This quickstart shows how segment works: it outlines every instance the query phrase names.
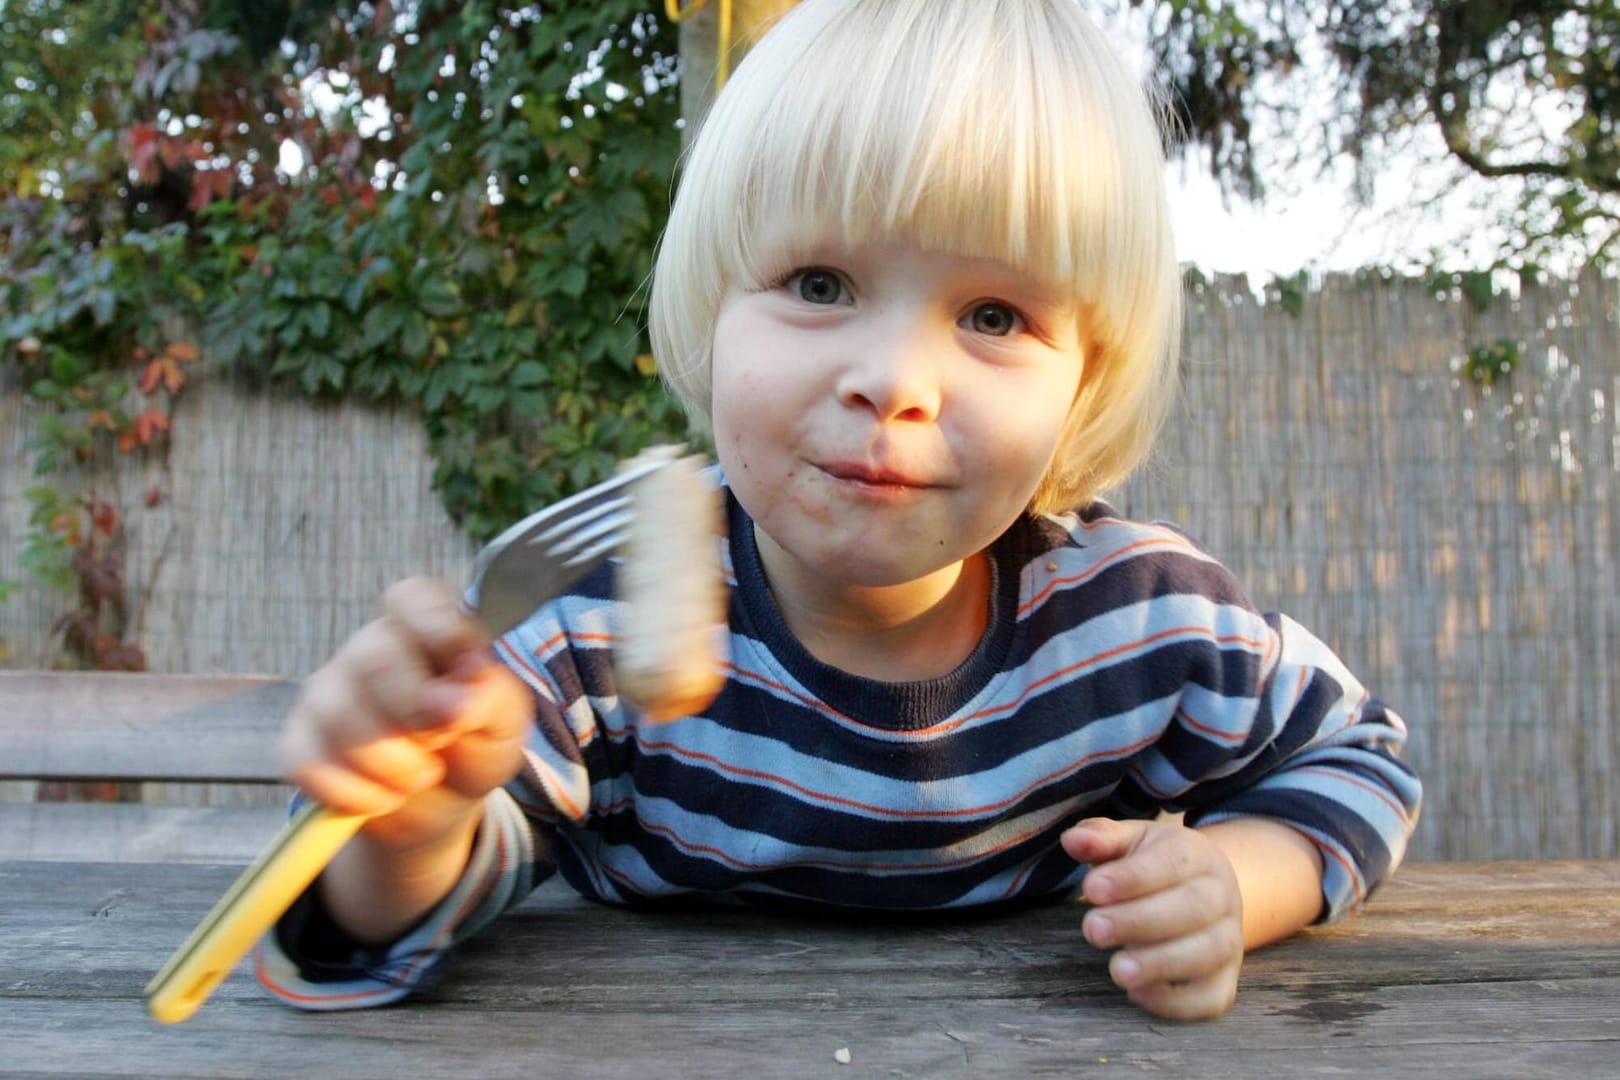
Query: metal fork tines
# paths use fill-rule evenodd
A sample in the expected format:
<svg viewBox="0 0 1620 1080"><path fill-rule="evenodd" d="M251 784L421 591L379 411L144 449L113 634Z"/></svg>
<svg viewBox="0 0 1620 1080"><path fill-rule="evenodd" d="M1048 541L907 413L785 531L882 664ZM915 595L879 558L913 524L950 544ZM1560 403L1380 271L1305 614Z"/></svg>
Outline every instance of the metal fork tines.
<svg viewBox="0 0 1620 1080"><path fill-rule="evenodd" d="M553 557L563 559L562 566L570 568L590 563L611 551L622 538L624 529L630 521L630 497L626 494L619 494L582 508L567 519L552 525L535 535L514 541L543 549Z"/></svg>
<svg viewBox="0 0 1620 1080"><path fill-rule="evenodd" d="M482 549L475 560L472 591L476 596L477 610L470 610L492 634L499 635L519 624L541 605L608 558L623 540L633 513L628 488L632 483L666 466L678 457L677 452L637 461L610 479L546 507L508 528Z"/></svg>

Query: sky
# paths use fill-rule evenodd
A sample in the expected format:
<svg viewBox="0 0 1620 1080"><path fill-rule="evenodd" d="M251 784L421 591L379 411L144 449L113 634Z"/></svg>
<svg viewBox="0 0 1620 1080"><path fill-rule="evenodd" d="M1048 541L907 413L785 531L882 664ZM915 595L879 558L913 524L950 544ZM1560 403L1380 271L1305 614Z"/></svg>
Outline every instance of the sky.
<svg viewBox="0 0 1620 1080"><path fill-rule="evenodd" d="M1283 173L1270 166L1266 143L1272 140L1311 159L1316 121L1337 110L1333 86L1325 78L1326 63L1310 41L1300 42L1306 66L1285 84L1301 113L1290 130L1276 130L1276 121L1264 114L1255 116L1255 138L1267 195L1261 205L1223 198L1217 181L1202 162L1171 161L1165 173L1180 260L1211 273L1248 273L1251 278L1293 274L1303 269L1334 271L1399 261L1421 236L1398 204L1392 204L1387 183L1379 206L1371 209L1352 206L1353 164L1341 160L1328 176L1302 176L1302 168ZM1137 78L1148 79L1147 17L1141 10L1125 9L1101 19L1105 31ZM1260 76L1274 84L1272 75Z"/></svg>
<svg viewBox="0 0 1620 1080"><path fill-rule="evenodd" d="M1223 201L1217 182L1204 170L1172 162L1165 174L1180 260L1209 273L1242 273L1263 279L1308 270L1316 272L1351 271L1370 266L1395 266L1424 261L1433 244L1454 252L1457 265L1486 265L1495 251L1486 241L1500 234L1469 201L1481 185L1453 175L1446 176L1391 164L1404 175L1386 176L1371 207L1354 205L1347 163L1343 174L1317 180L1296 181L1298 191L1272 193L1263 204L1253 205L1235 199ZM1424 186L1446 185L1438 209L1424 210L1419 204Z"/></svg>
<svg viewBox="0 0 1620 1080"><path fill-rule="evenodd" d="M1325 176L1308 173L1327 158L1322 130L1344 108L1320 41L1300 40L1302 62L1285 81L1265 72L1261 97L1290 99L1298 114L1287 122L1262 112L1254 117L1254 144L1262 178L1270 188L1262 205L1224 199L1205 165L1172 162L1166 172L1180 260L1212 273L1248 273L1252 281L1307 270L1325 272L1384 266L1410 270L1429 265L1432 251L1439 267L1454 269L1488 266L1497 261L1509 239L1502 212L1519 199L1511 181L1486 181L1452 159L1435 124L1419 124L1395 135L1368 170L1373 194L1369 207L1355 204L1355 163L1342 156L1333 159ZM1486 104L1507 122L1498 134L1520 140L1513 145L1533 146L1539 138L1553 140L1580 115L1563 95L1535 94L1510 79L1486 87ZM1103 25L1127 62L1144 79L1149 61L1142 12L1129 7ZM1296 158L1293 168L1278 168L1279 160ZM1568 270L1553 256L1548 268Z"/></svg>
<svg viewBox="0 0 1620 1080"><path fill-rule="evenodd" d="M1240 202L1224 203L1216 181L1204 169L1187 169L1173 162L1166 174L1179 259L1207 272L1287 275L1310 266L1325 270L1352 269L1378 259L1377 244L1354 228L1354 213L1340 193L1325 184L1316 184L1288 199L1275 198L1257 207Z"/></svg>
<svg viewBox="0 0 1620 1080"><path fill-rule="evenodd" d="M1490 265L1506 237L1496 218L1501 201L1512 196L1500 183L1496 187L1454 165L1434 163L1445 155L1433 144L1421 155L1416 151L1393 155L1381 165L1370 206L1357 206L1353 194L1353 163L1343 158L1327 176L1313 177L1302 172L1267 174L1272 189L1260 205L1222 197L1218 184L1203 165L1171 161L1165 174L1180 261L1214 273L1243 273L1262 278L1305 271L1349 271L1372 266L1409 267L1426 263L1431 249L1451 253L1441 262L1456 267ZM1438 134L1423 133L1431 143L1438 144Z"/></svg>

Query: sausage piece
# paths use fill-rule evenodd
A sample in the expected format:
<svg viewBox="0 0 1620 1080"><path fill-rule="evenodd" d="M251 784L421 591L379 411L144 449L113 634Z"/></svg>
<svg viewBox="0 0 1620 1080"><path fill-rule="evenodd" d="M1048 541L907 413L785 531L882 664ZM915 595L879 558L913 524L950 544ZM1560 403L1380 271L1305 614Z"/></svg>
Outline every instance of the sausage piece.
<svg viewBox="0 0 1620 1080"><path fill-rule="evenodd" d="M704 459L673 446L652 447L627 464L641 464L652 454L670 461L629 486L633 514L616 579L620 626L614 665L619 691L655 722L665 722L699 712L711 702L724 684L723 664L727 630L726 591L719 560L719 539L724 525L720 487L703 474Z"/></svg>

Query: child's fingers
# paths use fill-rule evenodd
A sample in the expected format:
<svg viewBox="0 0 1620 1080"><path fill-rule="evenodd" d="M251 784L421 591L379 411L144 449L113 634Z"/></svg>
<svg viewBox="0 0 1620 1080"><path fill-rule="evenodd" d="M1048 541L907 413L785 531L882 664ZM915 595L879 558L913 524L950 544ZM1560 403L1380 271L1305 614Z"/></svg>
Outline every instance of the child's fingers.
<svg viewBox="0 0 1620 1080"><path fill-rule="evenodd" d="M283 766L291 781L326 802L308 783L337 787L329 771L334 768L356 774L370 783L404 795L432 785L443 775L443 765L421 744L375 707L340 670L325 669L310 678L282 733L281 752ZM334 796L347 803L367 796L335 791ZM306 780L314 763L320 763L319 779Z"/></svg>
<svg viewBox="0 0 1620 1080"><path fill-rule="evenodd" d="M1118 951L1110 958L1109 971L1114 981L1124 989L1131 990L1163 983L1185 983L1202 979L1239 965L1242 955L1241 928L1235 920L1223 919L1191 934Z"/></svg>
<svg viewBox="0 0 1620 1080"><path fill-rule="evenodd" d="M533 702L526 686L504 667L490 662L475 676L463 682L441 677L427 680L416 686L410 698L418 703L413 729L400 726L394 716L363 708L327 715L321 724L328 756L367 778L396 791L411 795L441 783L465 795L476 796L509 779L517 770Z"/></svg>
<svg viewBox="0 0 1620 1080"><path fill-rule="evenodd" d="M1197 932L1219 919L1238 915L1232 909L1232 896L1215 877L1199 876L1178 886L1126 901L1093 907L1082 919L1082 930L1088 942L1100 948L1145 944L1179 937Z"/></svg>
<svg viewBox="0 0 1620 1080"><path fill-rule="evenodd" d="M1205 836L1176 824L1147 821L1117 821L1097 818L1083 821L1063 833L1060 842L1067 855L1091 866L1083 883L1084 898L1095 906L1083 917L1083 933L1094 946L1119 948L1109 960L1110 975L1137 1005L1155 1014L1176 1019L1204 1019L1222 1015L1233 1003L1243 950L1241 897L1229 861Z"/></svg>
<svg viewBox="0 0 1620 1080"><path fill-rule="evenodd" d="M420 733L434 746L453 741L464 735L478 733L494 737L514 737L523 731L532 711L533 697L527 686L510 669L488 657L476 660L469 653L451 674L431 681L421 692L423 712L434 721L434 729Z"/></svg>
<svg viewBox="0 0 1620 1080"><path fill-rule="evenodd" d="M307 795L328 808L343 814L383 815L398 809L408 797L405 793L356 771L343 763L320 757L309 757L289 771L288 779Z"/></svg>
<svg viewBox="0 0 1620 1080"><path fill-rule="evenodd" d="M1083 820L1063 832L1060 837L1060 844L1066 853L1078 862L1096 865L1125 857L1142 838L1150 822L1097 817Z"/></svg>
<svg viewBox="0 0 1620 1080"><path fill-rule="evenodd" d="M1084 899L1096 905L1106 905L1153 894L1217 869L1216 859L1220 857L1217 850L1191 830L1145 822L1139 824L1144 828L1143 839L1126 854L1090 871L1082 883Z"/></svg>
<svg viewBox="0 0 1620 1080"><path fill-rule="evenodd" d="M1140 1008L1167 1019L1190 1021L1215 1019L1225 1014L1235 1001L1238 982L1238 970L1235 964L1231 969L1217 972L1202 978L1178 982L1168 982L1139 986L1127 992L1127 997Z"/></svg>
<svg viewBox="0 0 1620 1080"><path fill-rule="evenodd" d="M417 577L403 580L388 588L381 599L384 617L396 624L422 654L433 672L440 674L449 672L466 653L482 653L488 647L488 637L480 626L461 612L459 595L446 584L430 578Z"/></svg>
<svg viewBox="0 0 1620 1080"><path fill-rule="evenodd" d="M464 685L458 713L447 729L456 737L438 750L445 767L444 786L468 795L478 795L509 780L519 770L534 703L528 687L507 668L493 663Z"/></svg>
<svg viewBox="0 0 1620 1080"><path fill-rule="evenodd" d="M435 722L435 718L424 715L424 689L434 678L426 657L416 648L403 627L385 617L364 626L345 643L333 661L331 673L319 673L332 681L344 683L363 712L388 725L406 729L424 726ZM328 708L324 713L339 718L337 708Z"/></svg>
<svg viewBox="0 0 1620 1080"><path fill-rule="evenodd" d="M421 659L388 620L378 620L359 630L327 665L307 678L284 730L284 762L293 765L307 756L338 758L357 748L384 739L401 743L389 756L414 756L403 738L413 726L423 723L420 702L423 688L432 678Z"/></svg>

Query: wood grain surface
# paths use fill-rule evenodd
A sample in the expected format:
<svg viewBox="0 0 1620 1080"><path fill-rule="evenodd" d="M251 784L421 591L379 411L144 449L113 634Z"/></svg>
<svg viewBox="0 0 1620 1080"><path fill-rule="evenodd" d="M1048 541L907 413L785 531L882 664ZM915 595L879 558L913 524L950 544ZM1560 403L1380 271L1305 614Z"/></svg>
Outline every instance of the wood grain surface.
<svg viewBox="0 0 1620 1080"><path fill-rule="evenodd" d="M551 882L455 956L434 992L405 1006L355 1013L305 1015L260 992L244 962L192 1021L166 1029L146 1018L140 988L233 878L234 867L0 862L0 1076L123 1077L705 1077L939 1077L1118 1076L1160 1072L1189 1077L1613 1077L1620 1062L1620 862L1418 864L1406 868L1357 920L1307 933L1249 957L1237 1006L1219 1022L1186 1025L1160 1021L1135 1009L1107 982L1103 955L1082 942L1072 904L981 919L834 921L724 912L647 914L594 905Z"/></svg>

